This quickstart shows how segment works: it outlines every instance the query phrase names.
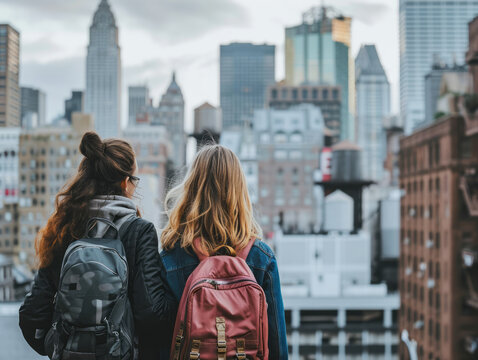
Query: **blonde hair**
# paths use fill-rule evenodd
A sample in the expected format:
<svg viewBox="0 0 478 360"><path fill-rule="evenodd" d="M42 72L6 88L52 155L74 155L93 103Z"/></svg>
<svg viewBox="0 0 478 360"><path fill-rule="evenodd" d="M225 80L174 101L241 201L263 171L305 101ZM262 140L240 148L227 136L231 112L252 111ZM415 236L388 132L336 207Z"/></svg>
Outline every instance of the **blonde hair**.
<svg viewBox="0 0 478 360"><path fill-rule="evenodd" d="M165 208L168 214L169 220L161 235L161 244L164 249L172 249L179 240L182 248L194 247L194 239L199 238L202 249L196 249L205 251L210 255L215 255L220 249L227 250L231 256L245 247L251 239L262 237L261 230L253 216L253 211L244 174L237 156L230 150L220 145L208 145L201 148L196 155L190 168L183 182L168 193L165 200ZM170 203L174 203L170 210Z"/></svg>

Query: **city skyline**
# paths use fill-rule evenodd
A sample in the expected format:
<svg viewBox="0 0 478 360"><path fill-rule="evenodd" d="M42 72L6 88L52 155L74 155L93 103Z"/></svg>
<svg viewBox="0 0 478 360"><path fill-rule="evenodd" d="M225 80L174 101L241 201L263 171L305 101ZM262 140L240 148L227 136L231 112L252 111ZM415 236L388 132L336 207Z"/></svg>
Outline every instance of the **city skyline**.
<svg viewBox="0 0 478 360"><path fill-rule="evenodd" d="M302 0L286 7L276 8L271 0L264 0L258 3L247 0L240 3L210 1L194 5L197 15L208 13L208 22L180 11L192 5L186 0L178 2L165 2L161 8L173 17L181 15L183 20L191 17L187 28L178 29L176 24L162 15L150 2L146 1L141 9L133 9L123 0L111 0L111 6L117 18L123 61L122 108L123 126L127 117L127 86L147 83L150 88L153 99L157 101L168 85L171 71L175 70L184 92L186 103L186 129L192 129L193 109L207 100L216 106L219 102L219 45L237 41L276 45L276 80L284 79L284 28L301 22L301 14L313 6L319 5L318 1ZM63 111L63 102L73 89L85 89L85 63L88 28L91 24L91 16L100 1L91 0L76 4L61 4L56 0L49 0L39 9L34 1L20 0L13 7L4 0L0 0L0 21L8 21L21 32L21 85L38 87L48 94L47 117L49 121ZM392 111L398 111L398 4L384 4L374 0L342 0L334 2L334 6L346 15L352 16L352 56L356 55L362 43L376 43L392 86ZM36 19L34 32L31 27L31 18L38 15L38 11L42 14L50 14L43 20ZM146 14L147 9L158 16L156 23L151 21L152 14ZM145 17L143 24L138 24L139 17ZM10 19L18 19L14 24Z"/></svg>

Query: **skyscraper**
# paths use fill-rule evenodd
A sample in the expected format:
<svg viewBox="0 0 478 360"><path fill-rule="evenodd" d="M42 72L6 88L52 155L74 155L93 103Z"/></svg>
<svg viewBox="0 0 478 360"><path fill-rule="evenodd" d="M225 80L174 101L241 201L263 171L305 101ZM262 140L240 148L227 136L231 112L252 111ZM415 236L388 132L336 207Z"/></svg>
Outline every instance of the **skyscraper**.
<svg viewBox="0 0 478 360"><path fill-rule="evenodd" d="M87 58L86 75L85 112L93 115L95 128L101 137L116 137L120 136L121 114L121 65L120 48L118 42L118 29L116 25L115 18L111 10L107 0L102 0L94 15L93 22L90 28L90 39Z"/></svg>
<svg viewBox="0 0 478 360"><path fill-rule="evenodd" d="M19 70L20 36L19 32L7 24L0 24L0 127L11 126L20 126L21 106L21 96L19 84Z"/></svg>
<svg viewBox="0 0 478 360"><path fill-rule="evenodd" d="M384 118L390 115L390 85L385 72L379 58L375 45L363 45L358 54L355 61L356 116L357 136L357 140L358 144L363 150L362 154L365 161L362 161L363 167L363 175L365 179L379 181L382 179L384 171L384 163L386 155L386 135L383 122Z"/></svg>
<svg viewBox="0 0 478 360"><path fill-rule="evenodd" d="M184 128L184 99L180 88L176 81L175 73L173 73L171 82L166 91L162 96L159 105L158 112L160 121L158 125L164 125L171 137L171 141L173 145L171 157L177 170L185 164L186 160L186 144L187 140Z"/></svg>
<svg viewBox="0 0 478 360"><path fill-rule="evenodd" d="M149 88L146 86L128 86L128 125L131 126L135 124L137 115L141 112L145 112L145 107L150 103L149 92Z"/></svg>
<svg viewBox="0 0 478 360"><path fill-rule="evenodd" d="M462 0L458 1L442 0L400 0L399 7L400 55L400 103L402 120L406 134L410 134L419 122L425 121L425 96L424 77L432 67L434 60L437 56L445 63L450 64L454 63L463 64L466 50L468 45L468 31L467 24L478 12L478 2L474 0Z"/></svg>
<svg viewBox="0 0 478 360"><path fill-rule="evenodd" d="M220 103L223 113L223 129L226 130L235 127L242 127L245 122L252 122L254 109L259 109L264 107L267 87L274 84L275 78L275 45L257 45L249 43L233 43L220 46Z"/></svg>
<svg viewBox="0 0 478 360"><path fill-rule="evenodd" d="M82 91L72 91L72 95L70 99L65 100L65 112L64 116L68 121L71 125L72 119L72 114L75 112L84 112L84 92Z"/></svg>
<svg viewBox="0 0 478 360"><path fill-rule="evenodd" d="M328 13L329 8L317 7L310 10L304 14L302 24L285 29L285 52L286 84L291 85L337 85L341 87L342 102L341 107L341 127L340 131L342 139L354 140L354 129L353 116L355 109L354 103L355 99L354 82L354 65L351 53L351 18L336 14L331 18Z"/></svg>
<svg viewBox="0 0 478 360"><path fill-rule="evenodd" d="M21 121L22 127L42 126L46 124L46 95L42 90L26 87L21 87ZM32 117L36 120L36 124L30 123L29 118L32 119Z"/></svg>

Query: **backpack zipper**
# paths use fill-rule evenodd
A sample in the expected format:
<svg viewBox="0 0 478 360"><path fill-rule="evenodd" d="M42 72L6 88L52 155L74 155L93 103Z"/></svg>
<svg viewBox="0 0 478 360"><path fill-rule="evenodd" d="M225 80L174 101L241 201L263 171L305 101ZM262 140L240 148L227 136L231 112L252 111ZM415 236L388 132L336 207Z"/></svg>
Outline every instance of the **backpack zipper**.
<svg viewBox="0 0 478 360"><path fill-rule="evenodd" d="M92 247L97 247L110 252L116 253L121 259L125 264L127 267L127 261L125 257L119 253L119 251L111 247L108 247L103 245L86 243L87 242L79 242L73 246L68 250L65 253L63 259L65 260L68 256L77 251L85 248Z"/></svg>
<svg viewBox="0 0 478 360"><path fill-rule="evenodd" d="M193 291L194 291L197 286L203 283L207 283L215 287L216 290L218 290L218 286L221 285L228 285L237 283L242 282L251 282L255 284L257 284L257 282L251 279L245 278L238 279L227 281L229 280L218 280L210 279L206 278L208 279L203 279L195 283L191 288L190 293L188 294L188 298Z"/></svg>
<svg viewBox="0 0 478 360"><path fill-rule="evenodd" d="M127 270L127 275L129 272L127 261L117 250L112 248L100 245L83 245L80 243L73 247L68 251L66 252L64 256L63 261L61 272L62 276L60 278L59 284L61 284L63 279L63 274L67 271L63 267L68 256L72 255L74 252L90 247L97 247L101 248L106 251L112 252L117 254L124 264ZM120 276L114 272L114 271L108 268L113 273L118 276ZM67 269L69 270L71 267Z"/></svg>

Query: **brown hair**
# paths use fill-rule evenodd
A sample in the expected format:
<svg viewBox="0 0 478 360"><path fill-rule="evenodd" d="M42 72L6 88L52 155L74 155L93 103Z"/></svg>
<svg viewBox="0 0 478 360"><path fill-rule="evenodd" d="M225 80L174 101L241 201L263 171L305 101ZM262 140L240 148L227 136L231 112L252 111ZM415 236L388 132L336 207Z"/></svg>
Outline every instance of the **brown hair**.
<svg viewBox="0 0 478 360"><path fill-rule="evenodd" d="M245 178L238 158L232 151L220 145L210 145L202 148L197 154L184 181L178 186L172 189L166 197L165 208L168 209L171 202L175 204L168 213L169 220L161 236L161 242L164 249L172 249L179 240L183 248L194 246L194 239L201 238L200 246L210 255L216 254L224 250L232 256L237 251L245 247L252 238L261 237L261 231L253 216L253 212Z"/></svg>
<svg viewBox="0 0 478 360"><path fill-rule="evenodd" d="M135 154L130 144L120 139L109 139L102 141L95 132L86 132L82 138L79 150L84 157L81 161L76 175L70 181L57 195L55 201L55 208L46 225L37 235L35 242L35 248L40 268L48 266L56 255L62 255L69 244L73 241L80 238L84 235L86 224L90 216L89 211L89 202L97 195L125 195L120 183L132 175L135 169Z"/></svg>

